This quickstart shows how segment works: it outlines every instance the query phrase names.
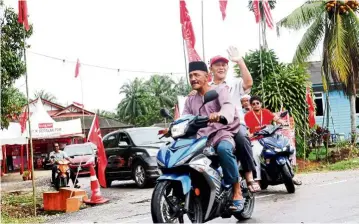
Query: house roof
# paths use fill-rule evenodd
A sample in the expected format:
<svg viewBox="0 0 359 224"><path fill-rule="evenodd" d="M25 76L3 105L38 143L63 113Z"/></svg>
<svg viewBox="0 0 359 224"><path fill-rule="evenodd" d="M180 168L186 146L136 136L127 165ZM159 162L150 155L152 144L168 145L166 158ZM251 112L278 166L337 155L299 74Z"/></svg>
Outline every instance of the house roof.
<svg viewBox="0 0 359 224"><path fill-rule="evenodd" d="M133 127L133 125L127 124L125 124L116 120L99 116L100 129L101 128L126 128ZM91 126L94 118L94 115L85 115L85 116L65 117L54 117L52 118L56 121L63 121L80 118L81 120L81 124L83 124L85 126L81 128L88 129L90 129Z"/></svg>
<svg viewBox="0 0 359 224"><path fill-rule="evenodd" d="M65 107L59 104L54 103L45 99L41 98L41 100L43 104L47 104L52 106L61 110L65 108ZM36 103L37 102L39 98L37 98L35 99L30 101L30 104ZM26 109L27 105L28 104L24 105L23 109Z"/></svg>
<svg viewBox="0 0 359 224"><path fill-rule="evenodd" d="M310 81L311 81L313 85L318 84L322 84L322 78L321 71L322 62L320 61L314 61L312 62L308 62L308 71L310 74ZM333 81L331 77L330 78L330 82L332 83Z"/></svg>
<svg viewBox="0 0 359 224"><path fill-rule="evenodd" d="M76 113L81 113L81 115L83 110L84 115L95 115L95 113L89 111L78 106L74 104L72 104L70 105L65 108L64 108L60 111L52 115L54 117L58 117L67 113L71 113L75 112Z"/></svg>

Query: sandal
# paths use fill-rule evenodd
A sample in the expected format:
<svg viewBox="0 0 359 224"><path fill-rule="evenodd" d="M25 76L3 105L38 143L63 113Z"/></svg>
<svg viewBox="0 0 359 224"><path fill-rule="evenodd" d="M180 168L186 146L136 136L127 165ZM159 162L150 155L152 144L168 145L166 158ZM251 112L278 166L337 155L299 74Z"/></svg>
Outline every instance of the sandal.
<svg viewBox="0 0 359 224"><path fill-rule="evenodd" d="M295 178L292 179L294 184L297 185L302 185L302 181Z"/></svg>
<svg viewBox="0 0 359 224"><path fill-rule="evenodd" d="M231 211L235 213L240 212L244 209L244 205L245 199L241 199L243 200L233 200L232 204L229 208Z"/></svg>
<svg viewBox="0 0 359 224"><path fill-rule="evenodd" d="M261 191L261 188L257 181L251 180L253 181L248 181L247 183L248 189L249 189L251 193L255 193Z"/></svg>

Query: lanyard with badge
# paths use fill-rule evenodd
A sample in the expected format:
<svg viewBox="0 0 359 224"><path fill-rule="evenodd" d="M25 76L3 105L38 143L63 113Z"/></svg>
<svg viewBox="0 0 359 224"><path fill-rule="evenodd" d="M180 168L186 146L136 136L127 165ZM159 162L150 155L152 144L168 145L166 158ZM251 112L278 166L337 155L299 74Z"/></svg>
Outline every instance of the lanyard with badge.
<svg viewBox="0 0 359 224"><path fill-rule="evenodd" d="M260 112L261 117L259 121L259 119L255 113L256 112L252 111L254 115L254 116L259 124L260 127L262 127L263 119L262 109Z"/></svg>

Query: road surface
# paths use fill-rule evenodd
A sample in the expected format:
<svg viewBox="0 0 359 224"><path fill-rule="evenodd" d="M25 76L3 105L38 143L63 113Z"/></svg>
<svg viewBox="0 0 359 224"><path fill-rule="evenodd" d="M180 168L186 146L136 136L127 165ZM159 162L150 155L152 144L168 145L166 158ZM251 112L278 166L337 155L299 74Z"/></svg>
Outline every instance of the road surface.
<svg viewBox="0 0 359 224"><path fill-rule="evenodd" d="M359 222L359 194L358 190L359 182L359 170L354 171L335 172L307 174L298 176L303 180L303 185L298 187L295 194L287 194L284 186L269 186L267 190L263 191L256 196L257 199L252 219L246 221L245 223L261 223L288 222L292 223L319 222L329 222L333 223L346 222ZM84 223L101 223L105 222L124 223L152 223L150 212L150 201L153 188L147 189L137 189L135 185L131 182L113 182L113 187L100 190L104 197L111 199L110 203L84 209L76 213L62 215L47 221L50 223L69 222ZM210 222L213 223L235 223L238 221L234 218L226 219L218 218ZM88 191L89 178L81 178L80 181Z"/></svg>

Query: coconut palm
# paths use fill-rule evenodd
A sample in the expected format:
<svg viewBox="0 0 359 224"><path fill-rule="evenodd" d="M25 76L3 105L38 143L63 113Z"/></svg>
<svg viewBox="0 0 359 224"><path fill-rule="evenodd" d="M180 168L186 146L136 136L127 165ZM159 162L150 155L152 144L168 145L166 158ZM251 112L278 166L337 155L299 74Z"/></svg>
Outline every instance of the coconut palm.
<svg viewBox="0 0 359 224"><path fill-rule="evenodd" d="M125 98L119 103L117 111L120 118L130 122L133 122L137 116L147 113L147 106L143 100L146 96L146 89L145 89L143 80L136 78L131 82L127 83L122 86L120 90L120 94L125 94Z"/></svg>
<svg viewBox="0 0 359 224"><path fill-rule="evenodd" d="M263 41L262 45L264 49L268 49L267 39L266 38L266 27L267 27L263 5L261 0L257 0L255 1L259 1L259 7L261 15L261 22L260 20L262 40L260 41ZM276 0L268 0L269 5L272 10L274 9L276 4ZM248 2L248 6L249 10L253 12L253 0L249 0Z"/></svg>
<svg viewBox="0 0 359 224"><path fill-rule="evenodd" d="M43 89L39 90L34 92L34 97L35 99L39 98L44 99L51 102L56 102L57 100L57 99L52 93L48 92L47 92Z"/></svg>
<svg viewBox="0 0 359 224"><path fill-rule="evenodd" d="M151 95L157 99L160 107L167 107L165 106L173 107L174 103L175 95L173 89L174 82L172 78L171 77L167 75L163 76L159 75L152 75L150 79L145 83L148 91Z"/></svg>
<svg viewBox="0 0 359 224"><path fill-rule="evenodd" d="M350 99L351 125L351 130L354 135L356 132L355 104L356 98L356 83L358 83L359 69L359 22L358 13L359 5L358 0L352 1L311 1L306 1L303 5L296 9L289 15L281 20L277 23L278 35L281 27L293 30L298 30L307 26L308 28L297 48L292 62L303 62L307 60L309 56L313 53L318 46L321 40L323 40L322 70L324 87L326 87L331 77L335 84L342 86L344 92Z"/></svg>

